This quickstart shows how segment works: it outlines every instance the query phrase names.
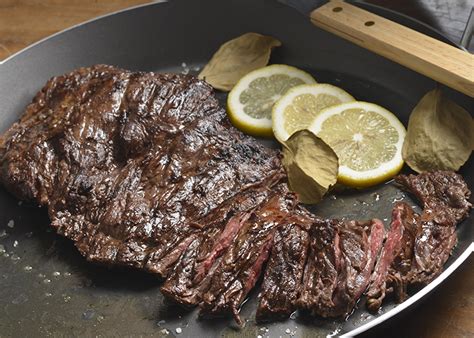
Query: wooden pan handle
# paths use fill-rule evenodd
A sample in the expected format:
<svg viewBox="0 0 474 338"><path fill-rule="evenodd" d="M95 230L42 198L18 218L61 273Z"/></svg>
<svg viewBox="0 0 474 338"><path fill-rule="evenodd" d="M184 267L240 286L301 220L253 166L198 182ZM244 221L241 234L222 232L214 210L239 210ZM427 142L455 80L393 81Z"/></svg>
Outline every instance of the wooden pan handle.
<svg viewBox="0 0 474 338"><path fill-rule="evenodd" d="M334 0L313 11L310 16L312 23L321 28L335 34L356 44L435 80L474 98L474 56L469 53L432 38L396 23L339 0Z"/></svg>

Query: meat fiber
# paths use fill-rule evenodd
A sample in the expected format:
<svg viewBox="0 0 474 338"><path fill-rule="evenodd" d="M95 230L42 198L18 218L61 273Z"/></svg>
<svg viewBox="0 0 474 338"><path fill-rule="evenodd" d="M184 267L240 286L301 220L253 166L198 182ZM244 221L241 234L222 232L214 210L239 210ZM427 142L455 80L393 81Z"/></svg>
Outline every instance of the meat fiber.
<svg viewBox="0 0 474 338"><path fill-rule="evenodd" d="M229 314L233 315L237 323L243 324L238 313L242 303L255 284L269 255L273 242L273 238L276 230L279 226L286 223L286 219L295 206L297 201L294 195L277 193L266 202L262 204L254 211L250 215L248 219L238 233L234 241L212 270L208 289L202 297L200 316L221 316Z"/></svg>
<svg viewBox="0 0 474 338"><path fill-rule="evenodd" d="M303 288L297 305L313 314L325 317L331 317L346 316L351 312L359 298L365 290L367 286L384 238L384 227L381 221L376 219L362 223L353 221L324 220L313 224L310 230L310 248L303 278Z"/></svg>
<svg viewBox="0 0 474 338"><path fill-rule="evenodd" d="M270 321L284 319L288 318L297 308L297 301L301 291L303 274L304 268L306 261L309 243L309 238L308 231L316 219L313 215L306 211L302 208L298 208L288 219L277 228L273 241L273 244L269 260L267 264L259 297L259 303L256 315L257 321Z"/></svg>
<svg viewBox="0 0 474 338"><path fill-rule="evenodd" d="M248 218L252 210L271 196L274 192L270 189L282 176L276 176L256 186L251 186L241 192L232 199L223 204L207 217L206 225L197 237L192 240L161 289L164 295L170 299L182 305L187 306L197 305L201 299L203 290L207 288L205 277L214 263L227 249L233 241L237 233Z"/></svg>

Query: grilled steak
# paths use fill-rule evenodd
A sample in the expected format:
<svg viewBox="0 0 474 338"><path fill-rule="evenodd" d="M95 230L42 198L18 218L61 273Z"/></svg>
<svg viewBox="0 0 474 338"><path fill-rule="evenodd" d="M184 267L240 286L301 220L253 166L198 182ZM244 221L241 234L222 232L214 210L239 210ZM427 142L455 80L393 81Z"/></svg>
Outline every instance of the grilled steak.
<svg viewBox="0 0 474 338"><path fill-rule="evenodd" d="M288 216L295 206L296 202L295 196L291 194L282 194L278 190L276 194L250 214L244 225L239 231L234 241L212 270L208 289L202 297L201 310L201 316L220 316L228 314L233 315L237 323L242 324L238 313L241 305L248 293L252 289L260 275L263 266L269 256L275 231L279 226L285 223Z"/></svg>
<svg viewBox="0 0 474 338"><path fill-rule="evenodd" d="M298 206L296 196L288 191L278 151L266 148L233 128L215 98L211 87L193 76L132 72L109 66L97 65L51 79L35 97L23 116L0 139L0 182L19 198L34 201L47 208L53 228L73 241L81 253L91 261L140 268L167 278L161 289L167 297L185 306L200 305L202 316L232 315L240 323L239 308L259 278L268 259L259 298L257 320L282 319L299 307L324 317L344 316L350 313L367 286L368 305L373 311L379 307L386 294L394 292L400 302L406 295L406 288L413 284L426 284L439 274L456 242L455 226L467 216L472 206L468 201L470 192L460 176L451 172L437 172L397 177L397 181L420 200L424 209L420 216L405 203L398 203L393 210L391 227L376 265L384 237L383 223L375 219L367 222L324 220L317 218Z"/></svg>
<svg viewBox="0 0 474 338"><path fill-rule="evenodd" d="M310 247L303 277L303 287L298 304L301 308L323 317L331 317L344 316L350 313L359 298L365 290L367 286L384 238L384 227L381 221L375 219L364 223L353 221L324 220L314 223L310 230Z"/></svg>
<svg viewBox="0 0 474 338"><path fill-rule="evenodd" d="M437 171L418 175L400 175L395 180L420 200L424 208L421 214L414 213L410 206L405 203L397 203L393 209L391 228L375 271L371 279L371 283L367 293L368 299L367 305L370 310L377 310L386 294L394 291L397 301L402 302L406 297L409 285L425 285L434 279L441 271L457 241L456 231L456 225L468 215L472 206L469 202L470 192L462 177L454 172L442 171Z"/></svg>
<svg viewBox="0 0 474 338"><path fill-rule="evenodd" d="M197 237L198 233L214 210L246 188L282 172L276 151L265 148L252 138L245 136L230 125L224 110L220 108L210 86L192 76L131 72L108 66L99 65L89 68L82 68L66 75L52 78L36 96L18 123L14 124L0 139L0 181L19 198L34 200L47 207L52 224L58 232L73 240L82 254L92 261L108 264L118 264L141 268L165 276L183 251Z"/></svg>
<svg viewBox="0 0 474 338"><path fill-rule="evenodd" d="M309 243L309 238L308 231L315 219L314 217L302 208L298 208L286 221L278 227L275 233L273 244L269 260L267 264L259 297L259 304L257 310L256 317L258 321L264 321L284 319L288 318L292 312L296 311L296 305L301 289L304 268L306 261Z"/></svg>

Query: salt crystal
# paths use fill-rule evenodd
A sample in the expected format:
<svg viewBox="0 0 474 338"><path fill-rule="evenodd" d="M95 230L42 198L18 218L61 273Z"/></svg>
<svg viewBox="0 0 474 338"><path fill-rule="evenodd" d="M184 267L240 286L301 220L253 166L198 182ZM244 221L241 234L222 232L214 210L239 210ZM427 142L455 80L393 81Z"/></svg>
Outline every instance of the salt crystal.
<svg viewBox="0 0 474 338"><path fill-rule="evenodd" d="M257 335L257 338L263 338L261 335Z"/></svg>
<svg viewBox="0 0 474 338"><path fill-rule="evenodd" d="M61 273L57 271L56 271L51 274L56 277L57 277L61 275Z"/></svg>
<svg viewBox="0 0 474 338"><path fill-rule="evenodd" d="M32 267L30 266L26 266L25 265L24 270L28 272L32 270Z"/></svg>
<svg viewBox="0 0 474 338"><path fill-rule="evenodd" d="M291 331L288 327L285 331L285 333L290 334L291 332Z"/></svg>
<svg viewBox="0 0 474 338"><path fill-rule="evenodd" d="M43 282L44 284L48 284L52 282L51 281L50 279L44 279Z"/></svg>
<svg viewBox="0 0 474 338"><path fill-rule="evenodd" d="M50 297L53 295L51 293L47 292L45 294L46 297Z"/></svg>
<svg viewBox="0 0 474 338"><path fill-rule="evenodd" d="M11 258L13 261L17 261L21 259L21 257L16 254L12 254L11 257Z"/></svg>
<svg viewBox="0 0 474 338"><path fill-rule="evenodd" d="M170 332L166 329L163 329L159 332L164 335L168 335L169 333Z"/></svg>
<svg viewBox="0 0 474 338"><path fill-rule="evenodd" d="M177 334L181 334L182 333L182 329L179 327L175 329L175 330Z"/></svg>
<svg viewBox="0 0 474 338"><path fill-rule="evenodd" d="M13 219L12 219L8 221L7 226L11 228L15 228L14 227L15 224Z"/></svg>
<svg viewBox="0 0 474 338"><path fill-rule="evenodd" d="M16 247L14 248L18 247L19 243L16 239L13 244L13 247Z"/></svg>
<svg viewBox="0 0 474 338"><path fill-rule="evenodd" d="M8 237L8 235L4 229L3 228L0 232L0 239L2 239Z"/></svg>

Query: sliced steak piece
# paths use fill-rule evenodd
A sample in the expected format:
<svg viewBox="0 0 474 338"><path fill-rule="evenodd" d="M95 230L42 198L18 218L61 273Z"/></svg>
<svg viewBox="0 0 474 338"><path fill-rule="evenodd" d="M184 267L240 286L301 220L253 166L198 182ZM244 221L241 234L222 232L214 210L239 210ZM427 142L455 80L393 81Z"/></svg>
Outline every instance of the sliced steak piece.
<svg viewBox="0 0 474 338"><path fill-rule="evenodd" d="M294 214L278 227L275 233L270 257L267 264L259 297L259 303L256 315L257 321L265 321L287 319L296 309L296 303L300 294L304 268L307 256L309 243L309 238L308 231L316 218L303 208L297 208Z"/></svg>
<svg viewBox="0 0 474 338"><path fill-rule="evenodd" d="M383 223L379 220L375 219L364 223L353 221L324 220L312 225L310 232L310 248L303 278L303 289L298 304L301 308L309 311L313 314L328 317L346 316L350 313L367 286L384 238L384 230Z"/></svg>
<svg viewBox="0 0 474 338"><path fill-rule="evenodd" d="M251 210L274 194L271 189L283 176L276 175L259 184L249 187L230 199L226 201L210 214L199 222L203 223L201 231L185 251L161 289L164 295L181 305L188 306L197 305L201 299L201 290L207 288L206 283L202 283L205 277L214 263L225 251L231 244L237 233L248 218Z"/></svg>
<svg viewBox="0 0 474 338"><path fill-rule="evenodd" d="M424 285L432 281L442 270L453 248L457 242L456 225L464 219L469 213L472 205L468 200L471 193L462 177L458 174L448 171L436 171L413 175L400 175L395 180L403 185L407 190L415 195L423 203L423 213L414 219L417 223L417 230L413 246L413 255L410 270L406 272L406 264L401 267L396 259L393 266L394 270L402 274L402 280L404 284L419 284ZM402 241L402 250L406 251L407 241ZM412 221L409 215L408 224Z"/></svg>
<svg viewBox="0 0 474 338"><path fill-rule="evenodd" d="M296 199L293 194L277 191L274 196L251 213L248 219L238 233L236 238L225 253L212 269L208 290L203 294L200 313L202 317L232 315L240 326L242 322L238 313L242 303L259 278L262 268L268 257L272 246L274 233L278 226L282 224L296 205Z"/></svg>
<svg viewBox="0 0 474 338"><path fill-rule="evenodd" d="M392 225L383 251L373 275L368 293L368 308L373 311L379 308L385 295L393 292L397 301L401 302L407 298L407 288L412 285L425 285L432 281L441 271L457 241L456 231L456 224L462 221L469 213L472 206L469 202L470 192L462 177L454 172L444 171L436 171L415 175L400 175L395 180L409 192L415 195L423 205L423 212L419 214L413 212L412 208L405 203L396 204L392 213Z"/></svg>
<svg viewBox="0 0 474 338"><path fill-rule="evenodd" d="M0 139L0 182L9 190L20 198L34 200L47 207L53 227L61 234L73 240L81 253L90 260L105 264L116 264L142 268L165 277L182 253L198 235L201 226L199 222L221 205L244 189L282 172L278 151L265 148L254 139L244 135L232 127L214 95L211 87L193 76L132 72L109 66L99 65L88 68L81 68L68 74L51 79L36 96L18 123L14 124Z"/></svg>
<svg viewBox="0 0 474 338"><path fill-rule="evenodd" d="M366 293L367 297L367 306L369 310L376 311L381 305L386 293L396 292L401 301L406 293L406 286L402 282L400 274L405 274L410 270L414 247L414 243L418 228L418 216L409 205L403 202L399 202L393 207L391 226L389 231L381 253L371 278L369 287Z"/></svg>
<svg viewBox="0 0 474 338"><path fill-rule="evenodd" d="M466 183L460 174L450 171L436 171L432 172L428 172L417 175L400 175L395 178L396 182L400 184L409 192L415 195L422 205L425 211L431 210L436 212L436 222L443 225L455 225L463 220L469 213L472 205L469 201L471 193Z"/></svg>

